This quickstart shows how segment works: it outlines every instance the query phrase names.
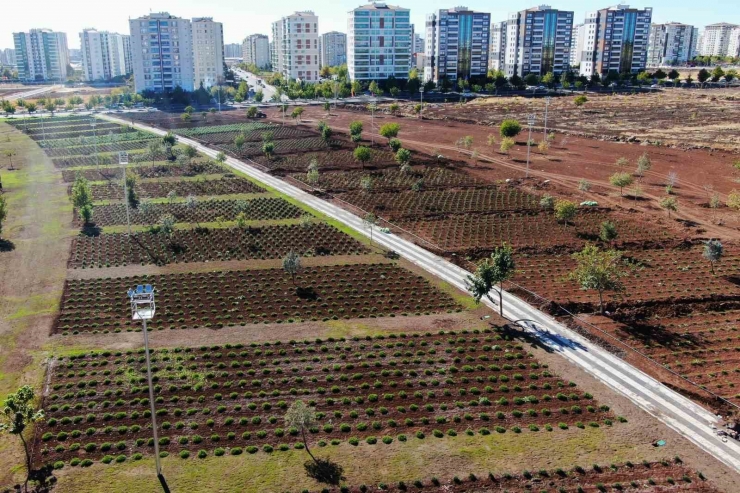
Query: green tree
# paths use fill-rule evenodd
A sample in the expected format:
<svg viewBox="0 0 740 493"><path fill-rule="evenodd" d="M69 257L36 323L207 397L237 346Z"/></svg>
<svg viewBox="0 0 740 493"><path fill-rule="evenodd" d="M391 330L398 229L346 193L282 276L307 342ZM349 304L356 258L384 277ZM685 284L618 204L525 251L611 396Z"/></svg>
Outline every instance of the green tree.
<svg viewBox="0 0 740 493"><path fill-rule="evenodd" d="M254 118L256 117L258 112L258 108L255 106L251 106L247 111L247 117L250 118Z"/></svg>
<svg viewBox="0 0 740 493"><path fill-rule="evenodd" d="M75 208L80 209L86 205L91 204L93 200L91 187L87 179L86 179L80 174L78 173L72 186L71 195L72 201Z"/></svg>
<svg viewBox="0 0 740 493"><path fill-rule="evenodd" d="M703 68L698 72L697 77L697 79L701 84L703 88L704 83L710 78L710 73L705 69L707 68Z"/></svg>
<svg viewBox="0 0 740 493"><path fill-rule="evenodd" d="M264 93L262 89L258 89L255 93L254 100L259 103L260 102L262 102L264 98Z"/></svg>
<svg viewBox="0 0 740 493"><path fill-rule="evenodd" d="M588 98L584 95L579 95L575 97L573 101L576 106L579 107L583 106L588 100Z"/></svg>
<svg viewBox="0 0 740 493"><path fill-rule="evenodd" d="M194 108L190 105L184 108L184 112L187 114L192 114L194 112Z"/></svg>
<svg viewBox="0 0 740 493"><path fill-rule="evenodd" d="M172 160L174 157L172 150L177 141L176 137L172 132L167 132L167 134L162 137L162 144L164 145L166 154L168 159Z"/></svg>
<svg viewBox="0 0 740 493"><path fill-rule="evenodd" d="M709 261L711 269L712 274L715 275L714 268L714 264L720 260L724 253L724 248L722 244L719 240L712 240L705 242L702 255L705 259Z"/></svg>
<svg viewBox="0 0 740 493"><path fill-rule="evenodd" d="M500 147L500 151L503 153L508 154L509 150L514 147L515 143L514 138L505 137L501 139Z"/></svg>
<svg viewBox="0 0 740 493"><path fill-rule="evenodd" d="M263 152L268 159L269 160L271 159L275 149L275 145L272 141L268 141L263 143L263 147L262 148Z"/></svg>
<svg viewBox="0 0 740 493"><path fill-rule="evenodd" d="M507 119L502 122L500 128L500 133L501 137L505 137L512 138L519 134L522 128L520 123L516 120L511 119Z"/></svg>
<svg viewBox="0 0 740 493"><path fill-rule="evenodd" d="M556 200L554 207L554 213L557 220L563 222L566 227L568 223L577 213L578 207L576 203L566 200Z"/></svg>
<svg viewBox="0 0 740 493"><path fill-rule="evenodd" d="M216 156L216 161L222 164L226 161L227 158L224 152L218 152Z"/></svg>
<svg viewBox="0 0 740 493"><path fill-rule="evenodd" d="M711 78L713 82L719 82L719 81L725 74L723 69L719 66L715 67L711 74Z"/></svg>
<svg viewBox="0 0 740 493"><path fill-rule="evenodd" d="M333 133L332 129L328 126L324 126L324 127L321 131L321 137L323 142L329 145L331 137Z"/></svg>
<svg viewBox="0 0 740 493"><path fill-rule="evenodd" d="M623 194L623 188L628 186L633 183L633 178L631 174L624 172L617 172L610 176L609 180L612 185L620 188L620 196L624 195Z"/></svg>
<svg viewBox="0 0 740 493"><path fill-rule="evenodd" d="M363 170L366 163L369 162L372 157L372 152L369 147L362 146L358 146L353 153L355 160L360 162Z"/></svg>
<svg viewBox="0 0 740 493"><path fill-rule="evenodd" d="M291 276L293 285L296 286L296 277L298 273L302 270L301 259L300 255L291 250L286 256L283 260L283 269Z"/></svg>
<svg viewBox="0 0 740 493"><path fill-rule="evenodd" d="M296 120L301 121L301 117L304 112L304 108L299 106L300 107L297 107L292 111L291 116L294 119L298 119Z"/></svg>
<svg viewBox="0 0 740 493"><path fill-rule="evenodd" d="M400 130L400 125L396 123L389 123L382 125L379 132L381 136L386 137L389 141L393 138L397 138L398 134Z"/></svg>
<svg viewBox="0 0 740 493"><path fill-rule="evenodd" d="M236 148L238 153L240 153L242 148L244 145L246 141L244 134L240 134L236 136L234 140L234 144Z"/></svg>
<svg viewBox="0 0 740 493"><path fill-rule="evenodd" d="M125 180L126 181L127 195L126 199L128 202L130 207L136 208L139 202L138 197L136 191L136 185L137 181L136 176L131 170L127 170Z"/></svg>
<svg viewBox="0 0 740 493"><path fill-rule="evenodd" d="M5 433L18 436L22 443L24 449L26 461L26 477L24 485L25 491L28 491L28 482L32 467L29 445L24 436L24 431L35 423L44 419L44 411L36 407L35 400L35 393L32 387L26 385L19 388L15 393L11 393L6 396L0 416L0 434Z"/></svg>
<svg viewBox="0 0 740 493"><path fill-rule="evenodd" d="M7 217L8 211L8 207L7 202L4 195L0 195L0 234L2 234L3 229L3 225Z"/></svg>
<svg viewBox="0 0 740 493"><path fill-rule="evenodd" d="M503 283L513 277L516 271L512 248L506 244L496 248L489 258L478 264L476 271L473 275L469 275L466 280L466 287L473 296L477 305L484 296L495 303L490 296L490 292L498 283L499 304L500 314L503 318Z"/></svg>
<svg viewBox="0 0 740 493"><path fill-rule="evenodd" d="M354 121L350 124L349 128L351 140L355 143L360 142L362 137L363 126L362 122L358 121Z"/></svg>
<svg viewBox="0 0 740 493"><path fill-rule="evenodd" d="M402 144L400 140L396 138L393 138L389 140L389 146L394 153L398 151L402 146Z"/></svg>
<svg viewBox="0 0 740 493"><path fill-rule="evenodd" d="M381 93L380 89L376 81L372 81L369 85L368 89L371 93L374 96Z"/></svg>
<svg viewBox="0 0 740 493"><path fill-rule="evenodd" d="M590 244L585 246L583 250L571 255L577 264L576 269L569 275L570 279L578 283L582 290L594 290L598 291L600 313L604 314L603 296L604 292L613 292L618 293L624 290L623 278L628 275L621 253L614 250L601 251L597 246Z"/></svg>
<svg viewBox="0 0 740 493"><path fill-rule="evenodd" d="M196 148L192 146L189 145L184 148L184 154L187 158L190 163L194 157L195 158L196 157L198 152Z"/></svg>
<svg viewBox="0 0 740 493"><path fill-rule="evenodd" d="M408 149L401 148L396 152L395 159L398 164L402 166L407 165L411 158L411 153Z"/></svg>
<svg viewBox="0 0 740 493"><path fill-rule="evenodd" d="M673 81L677 81L675 80L678 79L680 75L678 71L675 69L671 69L668 73L668 78Z"/></svg>
<svg viewBox="0 0 740 493"><path fill-rule="evenodd" d="M671 196L667 196L660 200L660 206L668 212L669 220L671 216L671 212L676 212L678 209L678 202L676 198Z"/></svg>
<svg viewBox="0 0 740 493"><path fill-rule="evenodd" d="M637 168L636 170L640 177L640 180L642 180L644 173L648 171L652 168L652 164L650 159L647 153L643 153L638 159L637 164Z"/></svg>
<svg viewBox="0 0 740 493"><path fill-rule="evenodd" d="M616 226L612 221L606 221L601 223L600 229L599 238L606 243L609 243L610 247L612 243L618 236L618 232Z"/></svg>
<svg viewBox="0 0 740 493"><path fill-rule="evenodd" d="M363 218L363 223L364 227L369 228L370 232L370 244L373 245L373 232L374 228L378 223L378 217L371 212L366 214Z"/></svg>
<svg viewBox="0 0 740 493"><path fill-rule="evenodd" d="M547 210L551 210L553 209L555 204L555 199L550 195L548 194L544 194L540 200L539 204L541 208Z"/></svg>

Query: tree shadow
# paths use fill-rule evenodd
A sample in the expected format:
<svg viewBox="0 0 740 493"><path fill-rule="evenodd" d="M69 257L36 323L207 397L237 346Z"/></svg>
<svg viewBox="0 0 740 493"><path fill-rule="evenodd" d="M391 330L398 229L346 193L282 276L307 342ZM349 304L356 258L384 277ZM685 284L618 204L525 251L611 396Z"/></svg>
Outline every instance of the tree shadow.
<svg viewBox="0 0 740 493"><path fill-rule="evenodd" d="M100 235L102 231L102 229L98 226L93 223L94 224L88 224L84 225L81 231L83 235L91 237L96 237Z"/></svg>
<svg viewBox="0 0 740 493"><path fill-rule="evenodd" d="M307 461L304 465L307 475L319 482L332 485L337 485L344 479L342 466L327 459L317 458L315 461L311 460Z"/></svg>
<svg viewBox="0 0 740 493"><path fill-rule="evenodd" d="M15 245L12 241L4 239L0 239L0 252L9 252L14 250L15 249Z"/></svg>
<svg viewBox="0 0 740 493"><path fill-rule="evenodd" d="M315 301L318 297L318 295L312 287L297 287L296 292L297 296L301 299Z"/></svg>
<svg viewBox="0 0 740 493"><path fill-rule="evenodd" d="M57 479L53 474L53 469L52 465L46 465L40 468L32 470L29 476L30 486L29 491L35 493L49 493L52 489L57 481ZM17 485L15 490L22 491L21 485Z"/></svg>

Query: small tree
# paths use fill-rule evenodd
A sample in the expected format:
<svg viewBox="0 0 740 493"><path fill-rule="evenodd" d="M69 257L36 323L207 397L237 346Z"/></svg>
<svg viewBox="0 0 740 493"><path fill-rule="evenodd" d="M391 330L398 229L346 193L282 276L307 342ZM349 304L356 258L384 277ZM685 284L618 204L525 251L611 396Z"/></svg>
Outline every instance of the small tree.
<svg viewBox="0 0 740 493"><path fill-rule="evenodd" d="M456 145L459 149L461 147L469 151L471 148L473 144L473 137L468 135L468 136L461 137L457 142L456 140Z"/></svg>
<svg viewBox="0 0 740 493"><path fill-rule="evenodd" d="M7 202L4 195L0 195L0 234L2 234L3 229L3 225L5 221L6 217L7 219L8 209Z"/></svg>
<svg viewBox="0 0 740 493"><path fill-rule="evenodd" d="M171 190L167 193L166 197L169 204L172 204L177 197L177 194L175 190L173 190L175 189Z"/></svg>
<svg viewBox="0 0 740 493"><path fill-rule="evenodd" d="M629 165L629 161L626 157L621 157L616 160L615 165L619 168L625 168Z"/></svg>
<svg viewBox="0 0 740 493"><path fill-rule="evenodd" d="M713 211L713 215L716 214L716 210L720 207L721 203L720 196L719 194L715 192L710 198L709 202L709 206L712 210Z"/></svg>
<svg viewBox="0 0 740 493"><path fill-rule="evenodd" d="M555 202L554 198L550 195L549 194L545 194L541 199L539 203L540 207L546 210L552 210L554 207Z"/></svg>
<svg viewBox="0 0 740 493"><path fill-rule="evenodd" d="M192 146L189 145L184 148L184 154L187 158L189 163L197 156L198 152L196 148Z"/></svg>
<svg viewBox="0 0 740 493"><path fill-rule="evenodd" d="M291 116L292 118L301 121L301 117L304 112L304 108L302 107L297 107L292 111Z"/></svg>
<svg viewBox="0 0 740 493"><path fill-rule="evenodd" d="M270 160L273 154L275 149L275 144L271 141L269 141L264 143L262 148L263 152L268 159L269 160Z"/></svg>
<svg viewBox="0 0 740 493"><path fill-rule="evenodd" d="M652 168L652 164L650 159L646 152L638 158L637 164L637 168L636 170L640 177L640 180L642 180L644 173L648 171Z"/></svg>
<svg viewBox="0 0 740 493"><path fill-rule="evenodd" d="M724 253L724 249L722 243L718 240L708 240L704 245L703 253L703 257L709 261L711 269L712 274L715 274L714 268L714 264L720 260Z"/></svg>
<svg viewBox="0 0 740 493"><path fill-rule="evenodd" d="M329 115L330 114L331 104L329 101L326 101L323 105L324 110L328 113L326 114Z"/></svg>
<svg viewBox="0 0 740 493"><path fill-rule="evenodd" d="M575 106L579 107L583 106L587 101L588 103L588 98L584 95L579 95L574 98L573 103L574 101Z"/></svg>
<svg viewBox="0 0 740 493"><path fill-rule="evenodd" d="M234 140L234 144L236 148L238 153L241 153L241 150L244 145L246 141L245 135L241 134L240 134L236 136Z"/></svg>
<svg viewBox="0 0 740 493"><path fill-rule="evenodd" d="M592 186L590 182L584 178L579 181L578 187L579 191L586 193L589 192Z"/></svg>
<svg viewBox="0 0 740 493"><path fill-rule="evenodd" d="M248 222L247 216L246 216L245 212L239 212L235 217L235 221L238 228L242 229L242 230L247 228Z"/></svg>
<svg viewBox="0 0 740 493"><path fill-rule="evenodd" d="M9 170L13 170L15 169L13 163L13 158L16 154L15 150L9 149L4 151L4 155L9 159Z"/></svg>
<svg viewBox="0 0 740 493"><path fill-rule="evenodd" d="M730 208L736 210L740 210L740 192L734 189L728 194L728 197L726 201L726 205Z"/></svg>
<svg viewBox="0 0 740 493"><path fill-rule="evenodd" d="M501 137L505 137L512 138L519 134L522 128L520 123L516 120L512 119L508 119L503 121L500 127L500 133Z"/></svg>
<svg viewBox="0 0 740 493"><path fill-rule="evenodd" d="M325 126L321 131L321 137L323 142L329 145L331 137L333 133L332 129L328 126Z"/></svg>
<svg viewBox="0 0 740 493"><path fill-rule="evenodd" d="M127 195L126 199L128 202L130 207L136 208L139 202L136 190L136 185L137 181L136 176L132 171L128 170L127 171L125 179L126 181Z"/></svg>
<svg viewBox="0 0 740 493"><path fill-rule="evenodd" d="M174 228L176 220L174 216L170 214L166 214L161 216L158 224L159 228L158 232L162 235L167 237L171 243L172 236L174 232Z"/></svg>
<svg viewBox="0 0 740 493"><path fill-rule="evenodd" d="M177 140L175 135L169 132L164 136L162 138L162 144L164 145L166 154L168 159L172 160L174 157L172 150L173 146L176 144Z"/></svg>
<svg viewBox="0 0 740 493"><path fill-rule="evenodd" d="M675 197L668 196L661 199L660 204L661 208L665 209L668 213L669 220L671 216L671 212L676 212L678 209L678 203Z"/></svg>
<svg viewBox="0 0 740 493"><path fill-rule="evenodd" d="M91 224L93 216L94 208L92 204L86 204L79 209L80 216L83 221L84 225L88 225Z"/></svg>
<svg viewBox="0 0 740 493"><path fill-rule="evenodd" d="M221 164L223 164L226 160L227 158L224 152L218 152L216 156L216 160Z"/></svg>
<svg viewBox="0 0 740 493"><path fill-rule="evenodd" d="M199 203L197 198L196 197L192 195L188 195L186 199L185 204L187 210L194 214L196 209L197 209ZM196 221L196 224L199 228L199 223L200 222ZM141 204L144 205L144 203Z"/></svg>
<svg viewBox="0 0 740 493"><path fill-rule="evenodd" d="M316 461L307 444L306 431L316 425L316 412L314 408L308 407L303 401L299 400L293 403L288 409L284 417L286 427L297 429L301 435L305 450L314 461Z"/></svg>
<svg viewBox="0 0 740 493"><path fill-rule="evenodd" d="M355 143L360 142L362 137L363 126L362 122L358 121L354 121L350 124L349 128L351 140Z"/></svg>
<svg viewBox="0 0 740 493"><path fill-rule="evenodd" d="M513 277L516 271L512 248L506 244L501 247L497 247L488 259L479 264L474 274L467 277L466 286L474 298L477 305L484 296L495 303L490 296L490 292L498 283L499 302L500 314L503 318L503 283Z"/></svg>
<svg viewBox="0 0 740 493"><path fill-rule="evenodd" d="M372 153L369 147L362 146L358 146L354 151L353 155L356 160L361 163L363 171L366 163L370 161L372 157Z"/></svg>
<svg viewBox="0 0 740 493"><path fill-rule="evenodd" d="M148 145L148 153L150 157L153 166L155 160L159 155L162 151L162 145L161 141L157 140L151 140Z"/></svg>
<svg viewBox="0 0 740 493"><path fill-rule="evenodd" d="M538 144L538 148L542 154L546 154L549 149L550 146L548 141L547 140L543 140Z"/></svg>
<svg viewBox="0 0 740 493"><path fill-rule="evenodd" d="M92 203L93 200L91 188L89 182L80 174L78 174L72 186L71 195L73 204L78 210L87 205Z"/></svg>
<svg viewBox="0 0 740 493"><path fill-rule="evenodd" d="M393 103L389 106L389 110L392 115L394 115L399 111L400 107L401 106L397 103ZM391 91L392 94L394 89L397 91L399 90L396 88L392 88Z"/></svg>
<svg viewBox="0 0 740 493"><path fill-rule="evenodd" d="M250 118L254 118L257 116L258 110L256 106L251 106L247 111L247 117Z"/></svg>
<svg viewBox="0 0 740 493"><path fill-rule="evenodd" d="M361 177L360 182L360 186L363 191L368 192L372 191L373 189L374 184L374 180L372 176L366 175Z"/></svg>
<svg viewBox="0 0 740 493"><path fill-rule="evenodd" d="M25 492L27 490L28 482L32 467L29 445L24 437L25 430L34 423L39 422L45 418L43 410L37 408L35 404L35 393L32 387L26 385L21 387L14 393L9 393L5 399L2 411L0 414L0 434L5 433L18 436L22 443L24 449L26 461L26 477L24 485Z"/></svg>
<svg viewBox="0 0 740 493"><path fill-rule="evenodd" d="M309 169L307 172L306 177L307 183L314 186L318 184L320 179L320 174L318 170L319 169Z"/></svg>
<svg viewBox="0 0 740 493"><path fill-rule="evenodd" d="M601 223L599 237L604 243L609 243L610 247L612 246L612 242L618 237L618 232L616 226L612 221L606 221Z"/></svg>
<svg viewBox="0 0 740 493"><path fill-rule="evenodd" d="M373 240L373 230L375 226L376 226L378 222L378 218L372 213L367 213L363 218L363 226L370 229L370 243L372 246Z"/></svg>
<svg viewBox="0 0 740 493"><path fill-rule="evenodd" d="M396 152L395 159L397 163L402 166L408 165L411 158L411 153L409 150L401 148Z"/></svg>
<svg viewBox="0 0 740 493"><path fill-rule="evenodd" d="M296 285L296 277L298 273L302 270L301 259L300 255L291 250L283 260L283 269L291 276L293 284Z"/></svg>
<svg viewBox="0 0 740 493"><path fill-rule="evenodd" d="M618 172L610 176L609 180L612 185L620 188L620 197L623 196L623 188L632 184L633 182L633 178L631 174L624 172Z"/></svg>
<svg viewBox="0 0 740 493"><path fill-rule="evenodd" d="M487 143L489 146L494 147L496 143L496 136L493 134L489 134L487 137Z"/></svg>
<svg viewBox="0 0 740 493"><path fill-rule="evenodd" d="M500 151L503 153L508 154L509 150L514 147L515 143L514 139L509 137L505 137L501 139L500 147Z"/></svg>
<svg viewBox="0 0 740 493"><path fill-rule="evenodd" d="M383 125L382 125L379 132L381 136L386 137L389 141L392 139L397 137L400 130L400 125L396 123L388 123Z"/></svg>
<svg viewBox="0 0 740 493"><path fill-rule="evenodd" d="M556 200L554 207L554 211L556 219L563 222L566 227L568 223L577 213L578 207L576 203L566 200Z"/></svg>
<svg viewBox="0 0 740 493"><path fill-rule="evenodd" d="M628 273L625 268L621 253L614 250L601 251L597 246L589 244L583 250L572 255L577 263L576 269L569 275L570 279L576 281L583 290L597 290L599 298L599 307L600 313L604 313L603 298L603 292L621 292L625 289L622 280Z"/></svg>

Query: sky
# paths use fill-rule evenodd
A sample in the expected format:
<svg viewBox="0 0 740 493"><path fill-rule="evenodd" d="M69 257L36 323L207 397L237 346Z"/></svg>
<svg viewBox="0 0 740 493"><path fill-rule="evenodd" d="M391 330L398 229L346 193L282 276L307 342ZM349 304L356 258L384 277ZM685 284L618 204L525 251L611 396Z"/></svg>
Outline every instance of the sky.
<svg viewBox="0 0 740 493"><path fill-rule="evenodd" d="M238 43L249 34L260 33L270 35L272 22L297 10L312 9L319 17L319 29L321 33L334 30L346 32L347 12L363 3L355 0L278 0L273 2L262 0L218 0L212 3L201 0L126 0L122 1L78 0L71 2L56 0L34 0L31 15L12 15L13 21L0 23L0 48L13 47L12 32L39 28L47 28L67 33L69 48L79 48L79 34L84 27L129 34L128 19L142 16L151 12L166 11L179 17L211 17L224 24L224 43ZM718 22L740 23L740 9L736 0L714 0L708 6L687 0L644 0L640 3L630 3L634 8L653 7L653 22L660 23L674 21L692 24L701 29L707 24ZM422 32L426 15L436 10L462 5L475 10L492 13L492 21L506 20L508 13L539 5L536 1L513 0L505 2L490 0L402 0L386 2L411 9L411 18L418 32ZM575 11L575 22L580 22L586 12L613 5L609 0L569 0L549 3L553 8Z"/></svg>

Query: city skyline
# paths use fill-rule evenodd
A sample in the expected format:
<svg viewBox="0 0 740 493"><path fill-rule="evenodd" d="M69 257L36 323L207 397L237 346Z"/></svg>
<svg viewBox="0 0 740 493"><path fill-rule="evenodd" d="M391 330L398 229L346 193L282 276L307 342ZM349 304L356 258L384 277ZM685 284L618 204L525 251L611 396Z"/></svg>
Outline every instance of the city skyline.
<svg viewBox="0 0 740 493"><path fill-rule="evenodd" d="M178 1L165 0L155 3L132 0L123 4L106 4L106 16L97 17L93 14L79 14L90 10L70 9L58 2L43 1L34 18L24 24L14 23L0 25L0 49L13 47L13 32L29 30L33 28L46 28L67 34L70 49L79 49L79 33L88 28L125 34L129 34L128 24L129 18L135 18L154 12L166 11L173 15L184 18L209 17L228 19L224 24L224 43L240 43L248 34L259 33L269 34L271 23L298 10L312 9L319 18L319 34L331 31L347 32L347 12L367 2L351 0L341 0L330 4L318 2L312 5L294 0L283 0L278 8L272 7L261 10L246 8L236 2L227 1L206 6L192 0ZM685 1L673 2L666 0L657 0L652 2L626 3L635 8L653 7L653 23L681 22L694 25L701 30L707 25L719 22L740 23L740 13L731 0L717 0L710 11L696 8ZM387 2L411 10L411 23L416 24L418 33L424 25L426 15L440 9L455 8L455 2L436 1L406 0ZM492 22L505 20L510 13L536 6L537 2L518 1L504 6L492 4L483 0L470 0L462 3L470 9L490 13ZM615 3L578 0L565 2L548 2L553 8L574 11L574 22L580 22L588 12L608 7Z"/></svg>

